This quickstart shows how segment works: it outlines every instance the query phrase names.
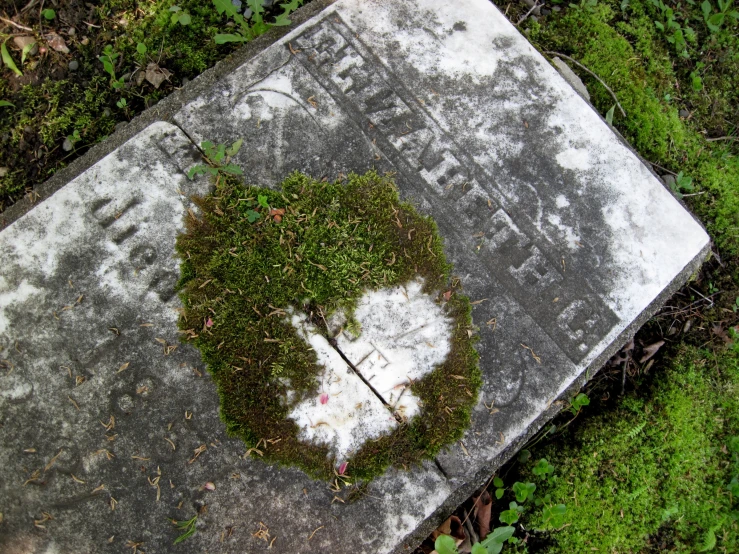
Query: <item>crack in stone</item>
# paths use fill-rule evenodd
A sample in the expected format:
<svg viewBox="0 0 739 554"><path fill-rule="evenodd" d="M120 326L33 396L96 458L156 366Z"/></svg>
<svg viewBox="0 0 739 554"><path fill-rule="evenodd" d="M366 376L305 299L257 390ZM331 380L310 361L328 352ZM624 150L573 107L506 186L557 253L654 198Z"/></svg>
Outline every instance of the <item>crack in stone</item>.
<svg viewBox="0 0 739 554"><path fill-rule="evenodd" d="M335 338L333 338L326 336L328 342L336 351L340 355L344 361L360 379L384 405L386 407L392 412L394 417L398 423L403 423L403 419L397 412L384 398L372 385L369 381L349 359L339 347ZM370 352L362 361L372 353Z"/></svg>

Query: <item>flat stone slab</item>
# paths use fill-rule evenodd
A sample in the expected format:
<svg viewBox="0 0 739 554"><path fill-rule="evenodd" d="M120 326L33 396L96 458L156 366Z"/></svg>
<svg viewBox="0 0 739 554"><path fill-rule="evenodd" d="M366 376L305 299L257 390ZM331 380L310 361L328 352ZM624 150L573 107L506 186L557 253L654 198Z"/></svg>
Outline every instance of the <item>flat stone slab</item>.
<svg viewBox="0 0 739 554"><path fill-rule="evenodd" d="M594 111L487 0L412 0L401 3L340 0L220 81L176 115L175 124L156 123L106 157L0 233L0 449L0 549L12 552L118 552L139 542L142 551L245 552L271 545L275 552L394 552L412 545L491 474L518 445L558 409L559 397L594 371L695 270L710 246L706 233ZM218 415L218 396L196 350L178 343L175 242L189 207L189 195L207 192L206 180L189 181L184 173L201 158L191 140L231 143L240 137L245 141L236 159L252 185L273 186L295 169L328 179L373 168L394 173L401 195L437 220L447 254L473 303L484 384L471 426L462 440L431 462L408 471L392 470L369 485L366 495L351 503L337 502L326 484L309 480L300 470L265 465L227 436ZM196 535L173 547L178 532L167 519L187 520L200 511ZM359 351L352 362L381 370L397 352L373 361Z"/></svg>

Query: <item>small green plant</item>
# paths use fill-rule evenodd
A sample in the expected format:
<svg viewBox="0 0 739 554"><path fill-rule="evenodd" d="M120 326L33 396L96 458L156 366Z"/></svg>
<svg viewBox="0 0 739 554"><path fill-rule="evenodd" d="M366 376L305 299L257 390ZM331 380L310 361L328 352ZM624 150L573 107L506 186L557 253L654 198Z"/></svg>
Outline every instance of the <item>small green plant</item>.
<svg viewBox="0 0 739 554"><path fill-rule="evenodd" d="M471 554L499 554L501 551L506 541L513 542L518 542L512 537L515 530L513 526L496 527L483 541L474 544L471 550ZM448 535L441 535L436 539L434 547L438 554L458 554L455 539Z"/></svg>
<svg viewBox="0 0 739 554"><path fill-rule="evenodd" d="M613 125L613 119L615 111L616 105L614 104L607 112L605 117L606 121L609 125Z"/></svg>
<svg viewBox="0 0 739 554"><path fill-rule="evenodd" d="M55 19L56 15L55 10L51 9L52 8L48 8L43 10L42 9L41 15L47 20L51 21L51 20Z"/></svg>
<svg viewBox="0 0 739 554"><path fill-rule="evenodd" d="M691 85L694 91L698 92L703 89L703 82L701 77L697 71L691 71L690 75Z"/></svg>
<svg viewBox="0 0 739 554"><path fill-rule="evenodd" d="M499 520L507 525L512 525L519 520L520 514L524 512L525 508L514 501L509 502L509 509L502 511L499 517Z"/></svg>
<svg viewBox="0 0 739 554"><path fill-rule="evenodd" d="M8 50L6 45L7 40L0 45L0 56L4 64L12 71L18 76L22 76L22 72L18 68Z"/></svg>
<svg viewBox="0 0 739 554"><path fill-rule="evenodd" d="M110 86L114 89L121 89L124 85L124 81L123 77L119 78L116 78L115 65L116 61L119 57L120 53L114 51L112 45L106 45L103 50L103 54L98 58L103 65L104 69L109 75L111 79Z"/></svg>
<svg viewBox="0 0 739 554"><path fill-rule="evenodd" d="M686 59L690 57L688 50L688 43L696 44L697 40L695 31L687 25L683 27L678 23L674 10L668 6L661 0L650 0L651 4L659 10L661 14L661 20L654 20L655 27L664 34L667 41L674 45L677 54Z"/></svg>
<svg viewBox="0 0 739 554"><path fill-rule="evenodd" d="M228 18L232 18L237 27L237 34L216 34L214 39L217 44L224 44L230 42L247 42L263 34L273 26L284 26L292 24L288 16L301 6L304 0L293 0L282 4L283 13L276 17L274 22L268 23L264 21L264 11L263 0L247 0L246 3L252 14L246 18L230 0L212 0L219 15L225 14Z"/></svg>
<svg viewBox="0 0 739 554"><path fill-rule="evenodd" d="M541 458L537 463L532 469L532 472L538 477L542 479L548 479L553 476L554 466L548 462L546 458Z"/></svg>
<svg viewBox="0 0 739 554"><path fill-rule="evenodd" d="M709 0L704 0L701 7L705 23L711 33L715 33L719 31L721 27L726 21L729 18L739 21L739 11L731 9L733 4L733 0L717 0L718 8L717 12L713 14L713 7Z"/></svg>
<svg viewBox="0 0 739 554"><path fill-rule="evenodd" d="M521 503L525 502L528 498L532 498L535 490L536 490L536 484L528 482L530 483L515 482L512 488L516 498L517 502Z"/></svg>
<svg viewBox="0 0 739 554"><path fill-rule="evenodd" d="M589 405L590 403L589 397L583 393L579 393L572 401L569 410L574 416L577 416L583 407Z"/></svg>
<svg viewBox="0 0 739 554"><path fill-rule="evenodd" d="M504 494L505 491L504 484L503 480L499 477L495 476L493 483L496 488L495 495L497 499L501 499Z"/></svg>
<svg viewBox="0 0 739 554"><path fill-rule="evenodd" d="M127 102L125 98L121 98L116 102L116 106L121 109L125 109L127 106Z"/></svg>
<svg viewBox="0 0 739 554"><path fill-rule="evenodd" d="M739 311L739 297L736 297L735 301L732 307L732 309L735 313Z"/></svg>
<svg viewBox="0 0 739 554"><path fill-rule="evenodd" d="M136 49L139 54L144 55L147 53L147 47L144 43L140 42L137 45Z"/></svg>
<svg viewBox="0 0 739 554"><path fill-rule="evenodd" d="M75 129L72 134L66 137L72 144L73 145L80 141L81 140L81 136L80 135L79 130Z"/></svg>
<svg viewBox="0 0 739 554"><path fill-rule="evenodd" d="M0 100L0 107L14 107L16 106L12 103L8 101L2 100Z"/></svg>
<svg viewBox="0 0 739 554"><path fill-rule="evenodd" d="M676 22L674 11L664 4L663 0L649 0L653 5L660 10L663 20L661 21L654 21L656 28L662 32L669 34L670 31L680 30L680 25Z"/></svg>
<svg viewBox="0 0 739 554"><path fill-rule="evenodd" d="M547 506L543 509L542 513L544 528L555 528L559 527L564 523L564 519L567 513L567 508L565 504L558 504ZM546 496L544 500L546 503Z"/></svg>
<svg viewBox="0 0 739 554"><path fill-rule="evenodd" d="M187 10L182 10L182 8L176 5L174 5L169 8L169 11L171 12L170 21L173 26L178 23L183 26L187 26L192 22L191 17Z"/></svg>
<svg viewBox="0 0 739 554"><path fill-rule="evenodd" d="M196 523L198 518L197 514L190 519L185 521L170 520L177 528L178 530L182 532L175 540L173 544L177 544L184 541L191 536L196 532Z"/></svg>
<svg viewBox="0 0 739 554"><path fill-rule="evenodd" d="M36 42L31 42L23 47L21 54L21 64L23 65L29 52L36 46Z"/></svg>
<svg viewBox="0 0 739 554"><path fill-rule="evenodd" d="M232 157L236 155L243 143L243 139L239 139L228 148L223 144L216 145L210 141L203 141L201 145L207 165L203 164L199 164L192 167L188 173L188 177L192 179L197 175L203 174L216 175L223 173L231 175L242 175L243 172L239 166L230 163ZM264 201L266 203L266 196Z"/></svg>
<svg viewBox="0 0 739 554"><path fill-rule="evenodd" d="M674 183L671 183L671 188L674 194L679 198L683 198L683 193L687 192L691 192L694 190L693 181L692 177L686 175L681 170L675 177Z"/></svg>

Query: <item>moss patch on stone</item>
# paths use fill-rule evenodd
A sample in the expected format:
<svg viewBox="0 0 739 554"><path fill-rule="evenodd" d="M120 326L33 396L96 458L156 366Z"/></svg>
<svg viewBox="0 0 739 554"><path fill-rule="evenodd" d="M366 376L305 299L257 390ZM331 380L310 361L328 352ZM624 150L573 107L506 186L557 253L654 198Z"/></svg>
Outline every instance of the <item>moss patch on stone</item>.
<svg viewBox="0 0 739 554"><path fill-rule="evenodd" d="M350 316L353 305L365 291L402 284L421 276L425 292L434 296L452 320L451 349L444 363L412 385L412 392L422 400L422 415L399 424L392 433L364 444L348 461L351 477L366 480L379 475L390 465L406 467L437 454L441 447L459 438L466 427L481 384L468 299L458 292L461 286L444 257L441 239L433 219L418 214L410 204L401 202L391 177L371 173L350 176L343 182L319 182L297 172L286 179L278 190L247 187L233 179L219 176L212 194L194 200L202 213L188 215L186 232L178 237L177 250L182 260L181 296L184 307L179 323L185 340L199 347L217 386L221 401L221 416L231 434L243 439L248 448L258 448L265 460L298 466L315 478L331 478L340 460L333 460L327 447L299 440L297 424L286 416L297 399L318 393L320 368L316 356L290 324L285 309L292 306L309 314L317 327L325 329L324 318L341 309Z"/></svg>

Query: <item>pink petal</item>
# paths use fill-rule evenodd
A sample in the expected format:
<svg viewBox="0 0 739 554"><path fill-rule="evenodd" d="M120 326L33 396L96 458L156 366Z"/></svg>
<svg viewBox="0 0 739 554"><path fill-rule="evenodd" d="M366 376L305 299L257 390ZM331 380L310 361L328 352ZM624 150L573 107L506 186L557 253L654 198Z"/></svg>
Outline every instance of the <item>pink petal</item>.
<svg viewBox="0 0 739 554"><path fill-rule="evenodd" d="M206 327L210 328L211 327L212 327L214 323L213 322L210 316L206 322Z"/></svg>
<svg viewBox="0 0 739 554"><path fill-rule="evenodd" d="M344 475L346 471L348 466L348 462L343 462L339 467L338 471L339 475Z"/></svg>
<svg viewBox="0 0 739 554"><path fill-rule="evenodd" d="M215 490L216 487L215 487L214 483L210 482L207 482L204 486L203 488L209 491L211 491Z"/></svg>
<svg viewBox="0 0 739 554"><path fill-rule="evenodd" d="M320 395L320 403L324 405L328 403L329 399L329 397L328 393L324 393Z"/></svg>

